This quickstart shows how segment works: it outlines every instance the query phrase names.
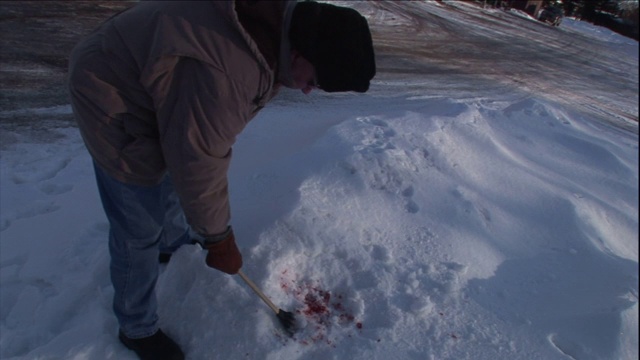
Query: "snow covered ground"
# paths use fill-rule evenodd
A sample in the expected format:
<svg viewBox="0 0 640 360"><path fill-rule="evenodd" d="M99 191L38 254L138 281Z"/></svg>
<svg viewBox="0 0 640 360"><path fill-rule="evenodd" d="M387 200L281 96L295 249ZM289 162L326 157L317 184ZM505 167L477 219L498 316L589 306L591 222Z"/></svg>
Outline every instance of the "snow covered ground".
<svg viewBox="0 0 640 360"><path fill-rule="evenodd" d="M158 287L161 327L178 341L191 359L638 359L638 147L637 122L630 121L623 131L593 114L534 91L506 91L486 78L454 77L399 76L382 74L366 95L285 92L253 121L238 140L230 173L233 224L245 261L244 271L282 308L296 313L305 326L293 339L283 334L273 313L237 278L206 268L203 252L193 245L181 248L163 270ZM90 159L75 128L59 121L1 127L0 208L0 359L135 359L116 339L117 323L110 309L113 291L108 276L107 223L98 199ZM600 46L592 51L621 50L637 68L638 43L585 23L565 18L560 30L591 39ZM375 24L402 25L410 21L363 3L355 3ZM425 10L443 17L461 14L436 3L425 3ZM605 103L620 101L613 93L606 99L595 85L592 94ZM69 112L67 108L28 110L32 112ZM597 111L599 115L620 118L620 112Z"/></svg>

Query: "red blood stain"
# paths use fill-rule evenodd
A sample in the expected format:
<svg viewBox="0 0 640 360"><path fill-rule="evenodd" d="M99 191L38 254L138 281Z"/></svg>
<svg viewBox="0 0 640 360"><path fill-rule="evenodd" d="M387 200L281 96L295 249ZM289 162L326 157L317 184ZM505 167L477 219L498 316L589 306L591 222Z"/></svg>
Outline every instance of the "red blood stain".
<svg viewBox="0 0 640 360"><path fill-rule="evenodd" d="M328 313L329 311L328 304L329 306L330 293L319 290L317 294L311 293L307 293L304 299L304 304L306 307L303 311L304 314L308 316L320 316Z"/></svg>
<svg viewBox="0 0 640 360"><path fill-rule="evenodd" d="M336 336L331 336L333 326L341 326L355 322L355 317L345 303L343 294L333 294L329 291L323 289L321 285L316 282L302 282L298 283L295 279L291 279L292 274L287 274L287 270L283 270L279 287L287 293L292 296L301 303L301 307L295 311L298 314L305 317L307 325L301 334L297 334L294 340L303 345L310 345L318 343L322 343L335 348L337 340ZM362 329L363 325L360 321L355 324L357 329ZM347 338L351 338L352 334L346 333ZM337 331L338 334L345 332Z"/></svg>
<svg viewBox="0 0 640 360"><path fill-rule="evenodd" d="M346 313L342 313L339 315L339 319L341 323L346 323L353 322L354 320L354 316L350 314Z"/></svg>

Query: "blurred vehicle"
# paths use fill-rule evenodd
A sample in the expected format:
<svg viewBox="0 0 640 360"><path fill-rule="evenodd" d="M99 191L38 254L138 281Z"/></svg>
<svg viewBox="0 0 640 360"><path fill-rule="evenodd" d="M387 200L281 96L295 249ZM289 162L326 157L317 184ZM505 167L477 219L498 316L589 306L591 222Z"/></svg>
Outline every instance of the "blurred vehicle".
<svg viewBox="0 0 640 360"><path fill-rule="evenodd" d="M538 20L548 23L554 26L559 26L562 20L563 16L563 8L554 6L550 6L543 9L538 16Z"/></svg>

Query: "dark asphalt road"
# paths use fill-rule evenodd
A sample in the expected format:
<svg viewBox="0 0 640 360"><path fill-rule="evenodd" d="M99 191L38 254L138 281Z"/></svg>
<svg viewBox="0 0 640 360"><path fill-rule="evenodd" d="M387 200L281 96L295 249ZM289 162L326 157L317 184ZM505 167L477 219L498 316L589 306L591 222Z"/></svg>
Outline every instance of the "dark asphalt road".
<svg viewBox="0 0 640 360"><path fill-rule="evenodd" d="M408 87L414 86L419 93L456 98L490 95L481 93L483 89L506 94L516 92L538 96L585 112L634 132L638 133L638 60L628 55L622 48L618 51L610 45L567 29L554 27L501 11L485 11L479 5L458 6L440 2L413 2L377 1L355 6L368 8L376 50L380 81L406 78ZM0 5L0 43L2 66L0 70L0 122L6 123L27 121L38 116L14 110L49 107L68 104L66 91L67 55L78 40L111 15L128 6L132 2L46 1L2 1ZM50 117L70 118L68 114L51 114ZM401 19L400 25L389 18Z"/></svg>

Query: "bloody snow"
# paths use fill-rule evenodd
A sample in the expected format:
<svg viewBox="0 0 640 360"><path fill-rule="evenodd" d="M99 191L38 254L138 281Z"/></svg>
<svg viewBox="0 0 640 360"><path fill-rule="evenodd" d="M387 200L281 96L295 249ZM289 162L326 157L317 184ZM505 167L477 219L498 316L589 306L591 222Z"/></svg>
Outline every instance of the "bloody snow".
<svg viewBox="0 0 640 360"><path fill-rule="evenodd" d="M309 282L292 279L287 276L288 271L284 270L280 279L281 289L294 300L295 311L299 331L293 335L293 339L304 345L323 343L334 347L335 339L331 339L330 335L332 326L346 327L351 326L360 331L363 327L362 322L358 321L347 303L344 295L339 293L334 294L329 290L325 290L323 285L317 282ZM349 333L349 337L354 335Z"/></svg>

